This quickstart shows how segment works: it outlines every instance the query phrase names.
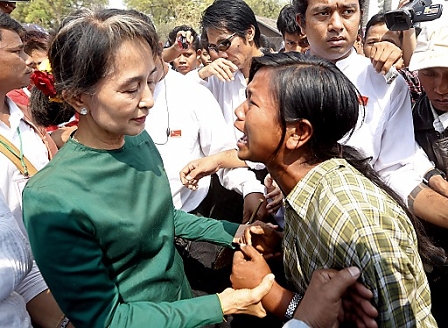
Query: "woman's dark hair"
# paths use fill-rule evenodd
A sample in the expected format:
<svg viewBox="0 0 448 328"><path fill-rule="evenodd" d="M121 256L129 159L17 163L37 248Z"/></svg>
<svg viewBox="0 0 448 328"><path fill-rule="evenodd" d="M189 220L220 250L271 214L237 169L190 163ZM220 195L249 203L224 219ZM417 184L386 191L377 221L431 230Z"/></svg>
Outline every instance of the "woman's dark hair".
<svg viewBox="0 0 448 328"><path fill-rule="evenodd" d="M48 54L55 82L54 83L57 94L61 97L64 91L63 98L77 96L83 93L94 94L97 83L110 72L114 65L120 64L113 62L113 52L126 40L140 39L146 41L152 51L152 57L158 56L160 52L157 33L150 19L145 15L134 10L106 9L100 9L93 11L85 9L72 12L64 19L51 41ZM50 102L48 97L43 96L41 92L34 87L30 101L31 109L35 118L42 118L36 123L59 124L58 120L74 114L74 109L66 102Z"/></svg>
<svg viewBox="0 0 448 328"><path fill-rule="evenodd" d="M212 5L211 5L203 12L201 26L203 31L207 32L208 29L225 30L231 33L235 33L239 36L244 38L246 35L248 30L253 26L255 28L254 43L258 49L260 46L260 30L254 13L250 7L242 0L215 0Z"/></svg>
<svg viewBox="0 0 448 328"><path fill-rule="evenodd" d="M443 250L434 246L427 236L421 222L412 214L398 195L389 187L385 184L371 166L368 158L364 158L357 150L340 142L343 137L346 141L354 131L358 118L361 98L357 89L350 81L334 64L319 58L305 55L301 53L292 52L290 53L268 54L261 57L254 57L250 72L249 81L261 69L270 69L275 70L275 74L271 74L269 84L274 100L279 105L279 122L283 130L283 134L277 150L284 141L287 123L306 119L313 125L313 134L309 142L309 147L311 154L310 164L318 163L331 158L343 158L380 188L389 194L403 209L411 220L416 231L419 243L419 253L425 263L439 264L446 258Z"/></svg>

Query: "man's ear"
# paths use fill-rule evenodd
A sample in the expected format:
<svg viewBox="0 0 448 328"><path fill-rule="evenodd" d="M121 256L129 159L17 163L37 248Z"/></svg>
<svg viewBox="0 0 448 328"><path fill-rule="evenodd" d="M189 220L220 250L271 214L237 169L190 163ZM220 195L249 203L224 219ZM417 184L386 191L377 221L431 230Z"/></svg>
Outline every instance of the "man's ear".
<svg viewBox="0 0 448 328"><path fill-rule="evenodd" d="M296 21L299 26L301 30L302 35L303 34L306 34L306 27L305 20L303 19L301 14L297 14L296 17Z"/></svg>
<svg viewBox="0 0 448 328"><path fill-rule="evenodd" d="M292 150L298 149L306 144L310 140L313 135L314 130L312 124L306 119L302 119L293 123L288 123L285 143L287 149Z"/></svg>
<svg viewBox="0 0 448 328"><path fill-rule="evenodd" d="M247 30L246 35L247 42L248 41L253 41L255 36L255 27L251 25L251 27Z"/></svg>

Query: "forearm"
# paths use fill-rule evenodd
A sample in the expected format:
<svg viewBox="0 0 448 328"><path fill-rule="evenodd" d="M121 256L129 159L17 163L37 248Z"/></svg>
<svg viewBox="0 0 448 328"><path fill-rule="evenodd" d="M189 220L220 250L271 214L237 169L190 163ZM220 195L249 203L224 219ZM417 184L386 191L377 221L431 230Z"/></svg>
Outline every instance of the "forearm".
<svg viewBox="0 0 448 328"><path fill-rule="evenodd" d="M39 294L27 303L27 310L32 320L33 324L39 327L46 328L50 328L59 327L59 325L64 316L63 312L59 307L51 293L48 289ZM74 327L71 323L66 327Z"/></svg>
<svg viewBox="0 0 448 328"><path fill-rule="evenodd" d="M403 40L402 44L403 58L405 66L405 67L409 67L410 59L413 53L416 46L416 39L415 28L411 28L403 31Z"/></svg>
<svg viewBox="0 0 448 328"><path fill-rule="evenodd" d="M448 181L447 181L440 175L436 175L432 177L431 177L428 184L430 188L431 188L443 196L448 197Z"/></svg>
<svg viewBox="0 0 448 328"><path fill-rule="evenodd" d="M198 217L180 210L175 210L174 225L175 223L175 235L186 239L193 240L208 241L215 244L225 246L230 246L237 232L240 225L226 221L219 221L214 219L202 217Z"/></svg>
<svg viewBox="0 0 448 328"><path fill-rule="evenodd" d="M263 307L267 310L265 311L272 313L281 319L284 319L287 308L293 297L294 293L286 289L281 286L275 281L269 293L262 299Z"/></svg>
<svg viewBox="0 0 448 328"><path fill-rule="evenodd" d="M172 47L164 48L162 52L162 57L165 62L169 63L171 62L178 57L179 53L175 48L174 46L170 46Z"/></svg>
<svg viewBox="0 0 448 328"><path fill-rule="evenodd" d="M445 228L448 228L448 198L443 196L430 188L429 188L423 184L419 184L413 191L410 195L408 199L409 208L413 211L416 216L435 225Z"/></svg>
<svg viewBox="0 0 448 328"><path fill-rule="evenodd" d="M237 151L234 149L230 149L228 150L219 152L219 153L209 156L213 156L219 168L234 168L247 167L247 164L243 161L239 159L237 155Z"/></svg>

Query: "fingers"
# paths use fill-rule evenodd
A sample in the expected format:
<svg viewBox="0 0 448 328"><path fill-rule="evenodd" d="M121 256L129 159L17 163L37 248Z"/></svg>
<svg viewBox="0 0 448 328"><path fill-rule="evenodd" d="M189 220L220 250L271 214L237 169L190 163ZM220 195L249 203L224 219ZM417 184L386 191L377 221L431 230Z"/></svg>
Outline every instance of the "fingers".
<svg viewBox="0 0 448 328"><path fill-rule="evenodd" d="M392 43L387 41L381 41L383 42L378 42L373 45L371 52L370 58L374 67L377 72L383 72L383 74L388 72L392 65L397 64L399 65L402 58L402 53L401 49Z"/></svg>
<svg viewBox="0 0 448 328"><path fill-rule="evenodd" d="M266 275L258 286L251 290L251 295L254 302L262 301L261 300L262 298L268 294L273 285L275 277L274 274L270 273L270 274Z"/></svg>
<svg viewBox="0 0 448 328"><path fill-rule="evenodd" d="M354 284L361 274L359 269L356 267L350 267L342 270L335 274L328 283L326 287L328 291L329 296L330 296L334 299L338 299L342 297L342 296L350 286Z"/></svg>
<svg viewBox="0 0 448 328"><path fill-rule="evenodd" d="M244 234L244 238L243 238L245 242L246 245L252 245L252 235L251 231L250 231L252 227L248 228L250 229L245 229Z"/></svg>
<svg viewBox="0 0 448 328"><path fill-rule="evenodd" d="M262 257L261 255L253 246L249 245L241 245L240 250L241 248L241 251L244 255L246 258L246 260L253 260L262 259Z"/></svg>
<svg viewBox="0 0 448 328"><path fill-rule="evenodd" d="M222 81L230 81L234 80L234 78L233 73L239 68L231 62L225 59L221 58L217 60L216 60L209 65L208 64L209 69L213 75L217 76L218 79Z"/></svg>
<svg viewBox="0 0 448 328"><path fill-rule="evenodd" d="M271 174L267 174L264 179L264 184L265 186L268 190L269 191L273 184L273 180L271 176L269 175Z"/></svg>
<svg viewBox="0 0 448 328"><path fill-rule="evenodd" d="M352 291L361 297L367 299L371 299L373 296L373 294L371 290L369 289L363 284L359 282L357 282L351 287L350 291Z"/></svg>

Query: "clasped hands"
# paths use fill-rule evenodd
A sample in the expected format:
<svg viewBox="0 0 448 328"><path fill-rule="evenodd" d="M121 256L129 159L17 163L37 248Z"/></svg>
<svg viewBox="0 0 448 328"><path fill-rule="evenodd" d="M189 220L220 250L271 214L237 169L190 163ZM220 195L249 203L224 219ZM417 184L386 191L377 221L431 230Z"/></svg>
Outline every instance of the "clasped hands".
<svg viewBox="0 0 448 328"><path fill-rule="evenodd" d="M354 266L340 271L329 269L319 269L314 272L306 293L296 313L295 317L305 322L311 327L337 327L339 322L349 321L355 322L358 327L378 327L375 318L379 313L369 301L373 296L372 292L361 283L357 281L361 274L360 270ZM274 226L257 221L253 226L247 227L241 240L240 251L235 252L232 269L231 280L233 288L246 290L250 288L258 288L271 273L269 266L265 260L281 255L282 234ZM281 308L281 297L292 294L274 281L272 285L260 301L267 311L283 316L285 309Z"/></svg>

